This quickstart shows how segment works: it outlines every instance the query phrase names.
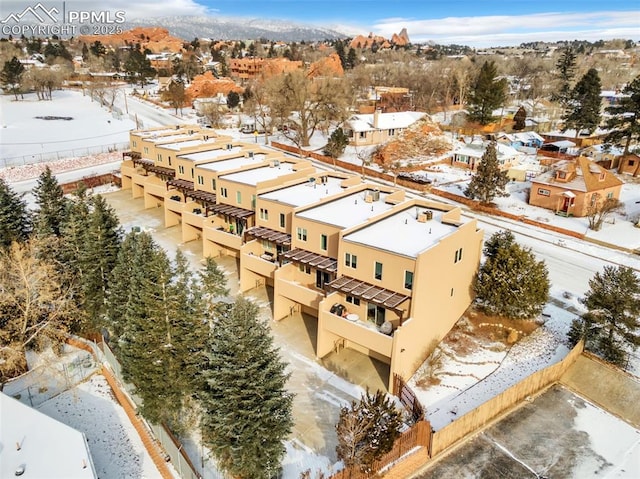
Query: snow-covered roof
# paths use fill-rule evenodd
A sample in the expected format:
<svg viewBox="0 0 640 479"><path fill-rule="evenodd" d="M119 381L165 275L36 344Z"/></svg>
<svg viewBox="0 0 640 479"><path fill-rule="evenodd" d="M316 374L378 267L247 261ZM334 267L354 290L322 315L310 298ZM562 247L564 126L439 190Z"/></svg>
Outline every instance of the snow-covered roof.
<svg viewBox="0 0 640 479"><path fill-rule="evenodd" d="M550 144L562 149L563 148L572 148L576 146L576 143L573 142L568 140L562 140L550 143Z"/></svg>
<svg viewBox="0 0 640 479"><path fill-rule="evenodd" d="M512 133L511 135L515 140L525 142L536 141L543 142L544 140L539 134L533 131L528 131L526 132L520 132Z"/></svg>
<svg viewBox="0 0 640 479"><path fill-rule="evenodd" d="M455 154L459 154L477 158L481 158L486 150L489 143L481 140L475 140L468 144L459 144L454 151ZM520 156L522 154L510 146L497 142L496 145L496 151L498 159L502 161Z"/></svg>
<svg viewBox="0 0 640 479"><path fill-rule="evenodd" d="M358 243L412 258L416 258L418 254L436 244L443 238L456 230L457 226L441 222L444 212L421 206L412 206L395 214L366 226L352 233L345 235L343 239L348 242ZM423 222L418 221L418 215L429 209L433 215L433 219Z"/></svg>
<svg viewBox="0 0 640 479"><path fill-rule="evenodd" d="M283 188L259 195L259 198L289 205L295 207L313 204L328 196L334 195L345 190L341 185L345 179L328 176L325 183L319 184L310 181L304 183Z"/></svg>
<svg viewBox="0 0 640 479"><path fill-rule="evenodd" d="M274 179L294 172L294 163L281 162L276 166L264 166L225 175L219 177L222 179L244 184L255 186L257 183Z"/></svg>
<svg viewBox="0 0 640 479"><path fill-rule="evenodd" d="M267 156L264 154L258 154L252 157L244 156L240 156L198 165L197 167L202 169L219 172L229 171L241 168L248 165L256 165L262 163ZM198 160L212 159L212 155L208 158L200 157L192 158L196 155L200 155L197 152L196 154L184 155L187 159ZM218 156L224 155L224 153L220 153Z"/></svg>
<svg viewBox="0 0 640 479"><path fill-rule="evenodd" d="M297 213L296 216L344 228L348 228L364 222L369 219L391 209L393 205L386 203L385 198L389 195L383 192L379 192L379 200L368 203L365 198L374 193L374 189L367 189L322 204Z"/></svg>
<svg viewBox="0 0 640 479"><path fill-rule="evenodd" d="M84 434L27 406L3 393L0 393L1 426L0 431L0 477L4 478L15 477L17 468L22 466L24 470L23 478L71 479L96 479L96 475Z"/></svg>
<svg viewBox="0 0 640 479"><path fill-rule="evenodd" d="M426 115L424 112L417 112L410 111L406 112L383 113L371 114L363 114L353 115L347 122L350 128L356 132L378 130L384 130L408 127ZM378 115L378 127L374 126L374 115Z"/></svg>
<svg viewBox="0 0 640 479"><path fill-rule="evenodd" d="M208 140L200 139L191 140L179 142L164 144L161 145L162 148L168 149L176 151L179 151L183 149L192 147L202 145L209 143L216 143L217 138L211 136Z"/></svg>

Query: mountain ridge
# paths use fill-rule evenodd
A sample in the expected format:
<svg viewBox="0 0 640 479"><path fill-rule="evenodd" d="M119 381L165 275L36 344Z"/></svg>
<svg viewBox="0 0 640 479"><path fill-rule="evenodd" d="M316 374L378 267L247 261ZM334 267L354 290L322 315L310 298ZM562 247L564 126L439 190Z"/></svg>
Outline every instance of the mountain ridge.
<svg viewBox="0 0 640 479"><path fill-rule="evenodd" d="M160 27L165 28L174 36L187 40L191 40L195 38L208 38L216 40L253 39L264 38L271 41L319 41L327 39L334 39L347 38L346 34L330 29L309 25L292 23L284 20L268 20L257 18L244 18L197 16L167 16L147 19L137 19L128 21L121 26L127 29L138 27Z"/></svg>

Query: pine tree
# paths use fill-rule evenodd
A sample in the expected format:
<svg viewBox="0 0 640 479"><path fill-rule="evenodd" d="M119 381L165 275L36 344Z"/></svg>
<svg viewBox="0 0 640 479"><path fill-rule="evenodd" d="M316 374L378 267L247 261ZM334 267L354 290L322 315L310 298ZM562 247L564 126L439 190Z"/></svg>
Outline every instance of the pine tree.
<svg viewBox="0 0 640 479"><path fill-rule="evenodd" d="M9 247L13 241L22 242L26 241L29 236L31 228L31 219L30 214L27 209L26 202L16 193L11 188L1 177L0 180L0 249Z"/></svg>
<svg viewBox="0 0 640 479"><path fill-rule="evenodd" d="M497 157L497 147L495 142L491 142L483 155L475 173L464 193L468 197L472 199L476 199L485 204L491 203L496 196L508 196L508 192L504 191L509 180L506 172L501 170Z"/></svg>
<svg viewBox="0 0 640 479"><path fill-rule="evenodd" d="M35 233L40 237L49 235L60 236L62 226L65 221L66 201L63 191L56 178L52 173L48 165L45 170L38 178L37 185L33 191L38 208L36 212L34 224Z"/></svg>
<svg viewBox="0 0 640 479"><path fill-rule="evenodd" d="M497 79L497 68L494 61L487 61L482 65L469 99L468 112L470 120L477 121L483 125L489 124L493 119L493 111L503 105L506 99L507 85L506 79Z"/></svg>
<svg viewBox="0 0 640 479"><path fill-rule="evenodd" d="M17 101L18 99L18 92L20 91L22 79L25 69L21 62L15 56L10 60L5 62L1 73L0 74L0 80L3 87L13 92Z"/></svg>
<svg viewBox="0 0 640 479"><path fill-rule="evenodd" d="M133 83L139 82L141 87L144 87L148 79L153 77L157 73L144 53L140 51L139 47L131 50L129 56L124 65L124 70L127 74L130 82Z"/></svg>
<svg viewBox="0 0 640 479"><path fill-rule="evenodd" d="M640 76L638 76L622 90L622 96L619 102L606 108L606 112L610 115L607 120L606 126L610 131L605 140L608 143L617 143L624 140L624 154L627 155L633 140L640 141Z"/></svg>
<svg viewBox="0 0 640 479"><path fill-rule="evenodd" d="M584 337L586 348L600 355L606 360L618 365L623 365L629 350L635 350L640 344L640 279L631 268L624 266L605 266L602 274L597 272L589 282L590 289L582 301L589 311L579 320L573 322L569 337L573 343Z"/></svg>
<svg viewBox="0 0 640 479"><path fill-rule="evenodd" d="M357 55L355 49L351 47L348 52L346 61L347 69L352 69L356 66L357 62Z"/></svg>
<svg viewBox="0 0 640 479"><path fill-rule="evenodd" d="M570 46L564 49L556 64L556 67L560 82L559 90L552 97L552 101L558 101L563 108L567 108L571 100L571 82L573 79L576 66L576 54L572 47Z"/></svg>
<svg viewBox="0 0 640 479"><path fill-rule="evenodd" d="M203 373L207 385L201 394L204 412L202 420L203 439L220 466L232 476L241 479L267 479L276 476L285 452L283 442L291 431L293 422L291 412L293 396L284 389L289 375L285 372L286 366L275 347L267 324L259 319L257 306L240 297L227 313L218 317L213 329L207 364Z"/></svg>
<svg viewBox="0 0 640 479"><path fill-rule="evenodd" d="M392 449L395 441L400 436L401 414L395 407L393 403L383 392L378 391L372 396L367 389L358 402L352 400L351 407L342 407L336 428L338 439L336 450L338 458L342 460L347 467L354 466L366 472L372 472L371 467L374 462Z"/></svg>
<svg viewBox="0 0 640 479"><path fill-rule="evenodd" d="M344 151L349 141L347 136L344 132L342 128L339 127L334 130L330 136L326 145L324 149L324 154L333 158L338 158Z"/></svg>
<svg viewBox="0 0 640 479"><path fill-rule="evenodd" d="M601 82L596 68L591 68L576 84L571 93L571 99L566 112L563 117L564 123L563 131L570 129L576 129L576 138L582 130L586 130L590 133L597 129L601 121Z"/></svg>
<svg viewBox="0 0 640 479"><path fill-rule="evenodd" d="M227 104L228 108L233 109L237 107L239 105L240 101L240 97L238 93L234 91L230 91L228 95L227 96Z"/></svg>
<svg viewBox="0 0 640 479"><path fill-rule="evenodd" d="M122 230L115 212L101 195L97 195L90 198L90 212L88 216L86 235L82 256L82 263L83 275L81 281L84 298L84 307L92 325L96 326L103 323L107 307L107 295L111 277L111 273L115 266L122 239Z"/></svg>
<svg viewBox="0 0 640 479"><path fill-rule="evenodd" d="M521 106L518 110L514 116L514 124L513 129L517 131L523 130L526 126L526 110Z"/></svg>
<svg viewBox="0 0 640 479"><path fill-rule="evenodd" d="M498 232L492 236L485 247L484 251L486 258L478 273L474 283L474 288L477 300L487 313L510 318L523 319L535 317L540 314L548 298L550 284L546 266L543 261L537 261L533 253L529 249L518 246L511 232Z"/></svg>

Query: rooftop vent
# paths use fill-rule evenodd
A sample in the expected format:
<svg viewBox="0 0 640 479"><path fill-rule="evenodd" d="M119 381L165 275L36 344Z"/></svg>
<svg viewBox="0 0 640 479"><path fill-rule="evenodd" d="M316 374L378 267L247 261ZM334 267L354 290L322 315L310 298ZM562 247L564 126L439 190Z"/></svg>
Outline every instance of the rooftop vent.
<svg viewBox="0 0 640 479"><path fill-rule="evenodd" d="M424 211L419 213L417 219L418 222L424 223L433 219L433 211L431 210L426 210Z"/></svg>

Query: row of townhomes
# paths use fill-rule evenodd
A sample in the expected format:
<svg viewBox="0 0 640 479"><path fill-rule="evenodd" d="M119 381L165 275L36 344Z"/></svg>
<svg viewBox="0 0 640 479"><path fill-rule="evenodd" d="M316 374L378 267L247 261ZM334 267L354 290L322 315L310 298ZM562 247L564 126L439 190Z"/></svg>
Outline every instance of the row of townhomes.
<svg viewBox="0 0 640 479"><path fill-rule="evenodd" d="M317 170L309 161L249 143L242 143L195 126L132 131L130 135L131 157L122 163L122 187L131 189L133 198L143 198L146 208L164 208L165 227L180 225L184 242L201 240L204 256L231 255L239 260L239 283L241 293L263 285L273 287L273 316L276 321L301 311L317 319L316 356L322 358L342 348L352 348L389 365L389 385L395 373L406 378L412 375L443 336L450 330L471 302L471 283L479 264L483 234L473 219L462 219L461 208L431 201L406 197L404 190L363 182L360 176Z"/></svg>

